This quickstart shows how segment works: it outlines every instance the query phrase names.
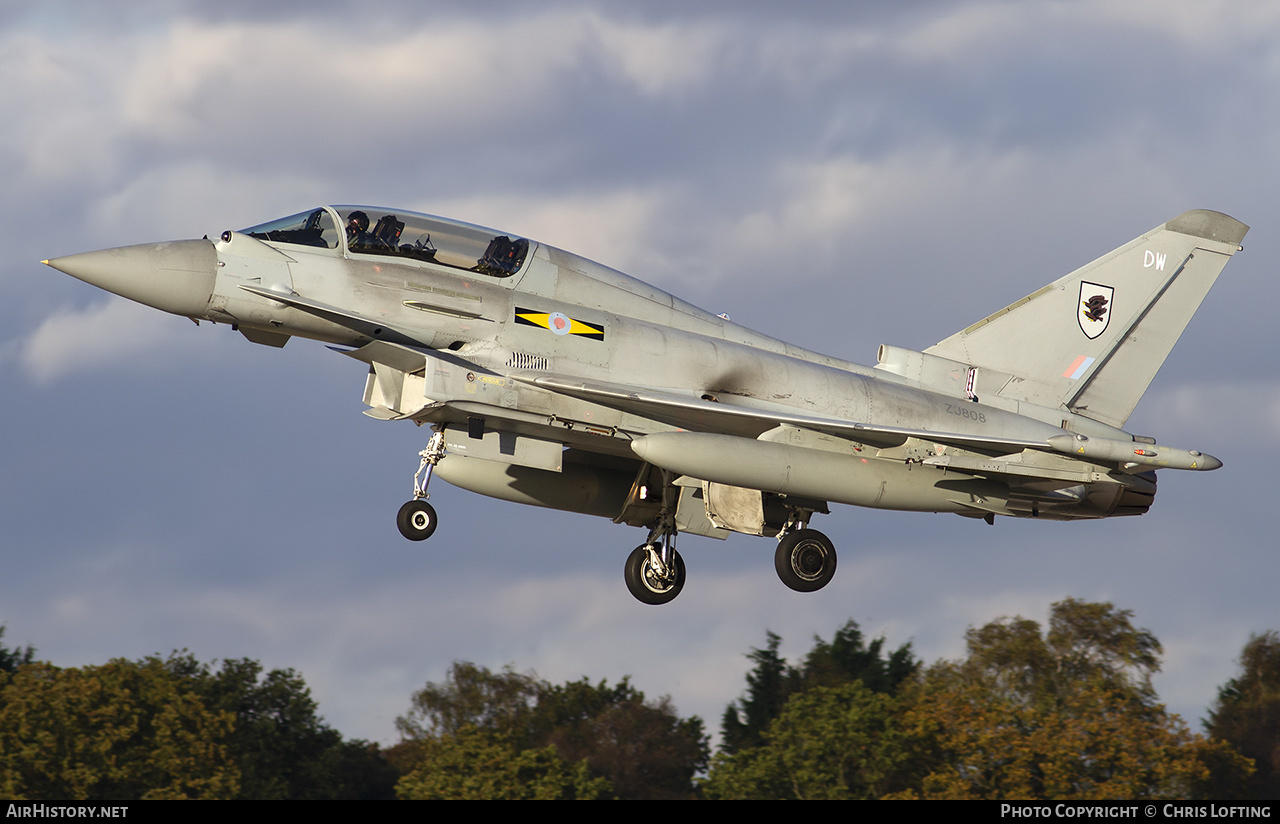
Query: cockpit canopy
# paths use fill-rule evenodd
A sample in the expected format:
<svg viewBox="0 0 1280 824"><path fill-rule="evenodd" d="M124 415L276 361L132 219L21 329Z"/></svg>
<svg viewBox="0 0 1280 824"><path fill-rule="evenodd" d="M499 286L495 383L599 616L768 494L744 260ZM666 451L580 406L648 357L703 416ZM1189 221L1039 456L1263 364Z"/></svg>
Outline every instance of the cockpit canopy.
<svg viewBox="0 0 1280 824"><path fill-rule="evenodd" d="M478 226L421 214L373 207L336 206L319 208L244 229L241 233L264 241L343 250L346 254L391 256L429 262L499 277L509 276L520 271L531 245L527 239L510 237Z"/></svg>

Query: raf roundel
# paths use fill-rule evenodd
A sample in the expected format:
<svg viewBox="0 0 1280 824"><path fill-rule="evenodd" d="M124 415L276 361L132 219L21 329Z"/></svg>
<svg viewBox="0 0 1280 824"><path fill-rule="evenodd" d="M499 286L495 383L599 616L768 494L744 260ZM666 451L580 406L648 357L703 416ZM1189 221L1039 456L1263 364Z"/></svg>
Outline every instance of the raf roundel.
<svg viewBox="0 0 1280 824"><path fill-rule="evenodd" d="M564 314L557 312L549 313L548 320L548 326L553 333L563 336L569 333L572 325L570 319Z"/></svg>

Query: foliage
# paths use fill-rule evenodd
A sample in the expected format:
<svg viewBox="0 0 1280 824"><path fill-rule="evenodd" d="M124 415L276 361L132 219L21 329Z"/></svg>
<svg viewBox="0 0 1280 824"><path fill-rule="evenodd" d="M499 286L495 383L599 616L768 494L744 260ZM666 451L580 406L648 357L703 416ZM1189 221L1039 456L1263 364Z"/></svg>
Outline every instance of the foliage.
<svg viewBox="0 0 1280 824"><path fill-rule="evenodd" d="M101 666L61 669L44 662L27 662L13 674L0 674L0 797L48 800L226 798L237 795L241 773L227 745L235 721L231 713L207 708L189 681L175 674L162 660L151 658L138 662L115 660Z"/></svg>
<svg viewBox="0 0 1280 824"><path fill-rule="evenodd" d="M571 763L560 757L555 747L522 748L501 732L463 726L439 737L420 742L416 767L399 781L396 788L399 798L415 800L574 800L607 798L610 792L609 782L602 778L593 778L585 761Z"/></svg>
<svg viewBox="0 0 1280 824"><path fill-rule="evenodd" d="M626 679L611 687L603 680L594 686L586 678L561 685L543 685L529 727L532 745L547 741L568 761L585 760L593 775L607 777L617 797L631 799L671 799L691 797L694 775L706 767L710 750L700 718L680 719L668 696L651 702Z"/></svg>
<svg viewBox="0 0 1280 824"><path fill-rule="evenodd" d="M1226 744L1192 735L1181 720L1159 704L1150 677L1159 670L1161 647L1150 631L1133 627L1131 613L1107 604L1068 600L1053 604L1048 629L1026 618L1005 618L967 631L967 657L939 663L902 681L915 667L907 647L885 658L878 644L863 646L855 625L847 625L828 646L819 639L801 667L789 668L777 654L778 637L771 635L766 649L754 651L748 694L739 704L747 718L781 684L792 691L778 713L761 730L757 744L719 752L703 788L708 796L719 798L875 798L1092 799L1186 797L1204 793L1210 771L1237 781L1249 773L1247 763Z"/></svg>
<svg viewBox="0 0 1280 824"><path fill-rule="evenodd" d="M100 667L60 669L44 662L26 662L12 674L0 673L0 796L52 799L240 798L390 798L397 775L376 745L345 741L317 717L315 703L300 676L290 670L274 670L263 675L263 666L252 660L224 661L217 671L183 653L164 659L154 656L136 662L117 660Z"/></svg>
<svg viewBox="0 0 1280 824"><path fill-rule="evenodd" d="M462 763L470 756L490 774L475 773L468 786L475 792L493 792L492 797L527 797L528 789L512 785L523 774L510 771L509 764L529 762L529 775L543 781L544 769L553 785L563 788L561 764L572 773L581 767L590 780L603 779L605 784L585 784L575 778L573 798L592 793L607 785L621 798L679 798L693 795L693 775L705 767L709 750L700 718L680 719L667 698L649 701L625 679L615 685L585 679L556 686L508 667L499 673L465 662L455 662L443 684L430 683L415 695L411 711L397 722L404 740L392 757L410 774L396 788L401 796L425 797L424 765ZM480 756L504 752L505 757L489 759Z"/></svg>
<svg viewBox="0 0 1280 824"><path fill-rule="evenodd" d="M317 706L301 676L291 669L277 669L266 672L260 663L250 659L224 660L216 671L188 654L173 655L167 664L175 673L189 680L208 707L233 714L235 724L226 746L241 769L240 799L285 799L390 798L398 775L376 746L360 741L343 743L341 735L324 723L317 713Z"/></svg>
<svg viewBox="0 0 1280 824"><path fill-rule="evenodd" d="M881 636L867 643L856 621L850 620L836 632L830 644L815 636L814 645L799 667L790 666L778 653L781 637L771 632L766 632L766 648L753 650L746 656L756 664L746 676L748 686L746 695L727 708L722 718L721 751L729 754L762 744L764 733L771 721L779 715L792 694L823 686L834 686L860 681L873 692L892 693L920 667L907 643L884 656L885 639Z"/></svg>
<svg viewBox="0 0 1280 824"><path fill-rule="evenodd" d="M897 713L897 700L887 695L875 693L859 680L832 687L818 687L794 695L764 732L762 744L731 754L718 754L703 789L710 799L877 799L892 789L895 776L906 758Z"/></svg>
<svg viewBox="0 0 1280 824"><path fill-rule="evenodd" d="M0 642L0 673L5 672L14 673L20 666L34 662L35 649L30 645L23 648L8 649L4 644ZM0 638L2 640L6 627L0 624Z"/></svg>
<svg viewBox="0 0 1280 824"><path fill-rule="evenodd" d="M216 672L187 654L170 657L168 665L177 674L188 679L209 708L233 714L235 725L226 745L241 769L240 799L302 799L331 797L334 774L337 768L341 736L316 717L316 706L303 679L291 670L273 670L264 676L261 663L249 659L225 660Z"/></svg>
<svg viewBox="0 0 1280 824"><path fill-rule="evenodd" d="M1038 623L1022 618L1002 619L967 633L969 657L956 662L940 662L925 673L903 722L913 737L913 767L919 779L901 797L1011 799L1185 798L1197 791L1208 774L1208 763L1219 762L1238 772L1244 765L1228 748L1192 735L1178 716L1169 714L1157 701L1149 678L1159 667L1160 643L1147 631L1132 627L1131 613L1106 604L1067 600L1054 604L1048 632L1042 635Z"/></svg>
<svg viewBox="0 0 1280 824"><path fill-rule="evenodd" d="M1212 738L1229 743L1245 757L1254 761L1255 772L1247 778L1234 777L1214 768L1209 797L1248 800L1272 800L1280 798L1280 634L1271 631L1258 635L1252 635L1240 657L1241 673L1221 688L1206 722L1207 731Z"/></svg>
<svg viewBox="0 0 1280 824"><path fill-rule="evenodd" d="M397 727L405 739L415 741L455 734L467 726L482 730L510 729L519 726L527 716L536 701L542 684L534 674L517 673L509 665L498 674L469 662L453 662L444 683L430 682L414 695L409 713L397 719Z"/></svg>
<svg viewBox="0 0 1280 824"><path fill-rule="evenodd" d="M341 742L336 753L336 764L331 782L331 793L328 797L338 800L395 800L395 784L401 776L401 771L391 764L387 753L376 743L358 739Z"/></svg>
<svg viewBox="0 0 1280 824"><path fill-rule="evenodd" d="M912 655L910 642L890 652L886 657L882 653L886 639L882 636L866 642L857 623L851 619L837 631L829 644L816 635L814 646L806 656L800 675L802 689L808 689L818 686L832 686L858 680L873 692L892 693L918 670L920 664Z"/></svg>
<svg viewBox="0 0 1280 824"><path fill-rule="evenodd" d="M923 760L932 767L919 781L918 797L932 798L1033 799L1077 800L1097 799L1185 798L1193 794L1207 775L1207 763L1220 754L1213 744L1191 734L1178 717L1167 714L1161 706L1142 707L1094 682L1082 683L1052 704L1001 700L980 684L955 683L926 687L926 696L906 715L905 724L923 745Z"/></svg>
<svg viewBox="0 0 1280 824"><path fill-rule="evenodd" d="M770 631L766 631L766 648L753 650L746 656L756 664L747 674L747 693L734 704L730 704L722 718L722 751L731 753L763 743L763 735L770 722L780 714L788 696L799 688L799 675L778 653L781 637Z"/></svg>

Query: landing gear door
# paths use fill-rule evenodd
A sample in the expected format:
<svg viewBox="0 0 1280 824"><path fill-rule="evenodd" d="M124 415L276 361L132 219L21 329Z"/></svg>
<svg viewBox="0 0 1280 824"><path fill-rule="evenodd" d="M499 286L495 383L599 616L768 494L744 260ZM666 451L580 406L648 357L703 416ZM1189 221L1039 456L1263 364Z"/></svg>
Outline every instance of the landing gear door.
<svg viewBox="0 0 1280 824"><path fill-rule="evenodd" d="M704 494L703 482L683 476L675 481L680 490L675 522L680 532L716 538L722 540L726 539L731 531L718 526L709 520L703 498Z"/></svg>
<svg viewBox="0 0 1280 824"><path fill-rule="evenodd" d="M742 533L760 536L767 534L763 493L758 490L749 489L704 481L702 490L707 518L711 523L720 528Z"/></svg>

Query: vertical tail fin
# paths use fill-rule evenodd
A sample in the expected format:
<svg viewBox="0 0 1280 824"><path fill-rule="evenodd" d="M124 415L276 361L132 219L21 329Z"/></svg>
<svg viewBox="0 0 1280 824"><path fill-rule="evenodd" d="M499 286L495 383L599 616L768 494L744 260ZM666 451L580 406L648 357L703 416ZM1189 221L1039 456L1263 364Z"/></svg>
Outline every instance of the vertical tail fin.
<svg viewBox="0 0 1280 824"><path fill-rule="evenodd" d="M1071 411L1116 427L1122 427L1230 257L1238 250L1248 226L1222 213L1195 209L1180 216L925 350L979 368L1001 372L1012 376L995 392L1003 397Z"/></svg>

